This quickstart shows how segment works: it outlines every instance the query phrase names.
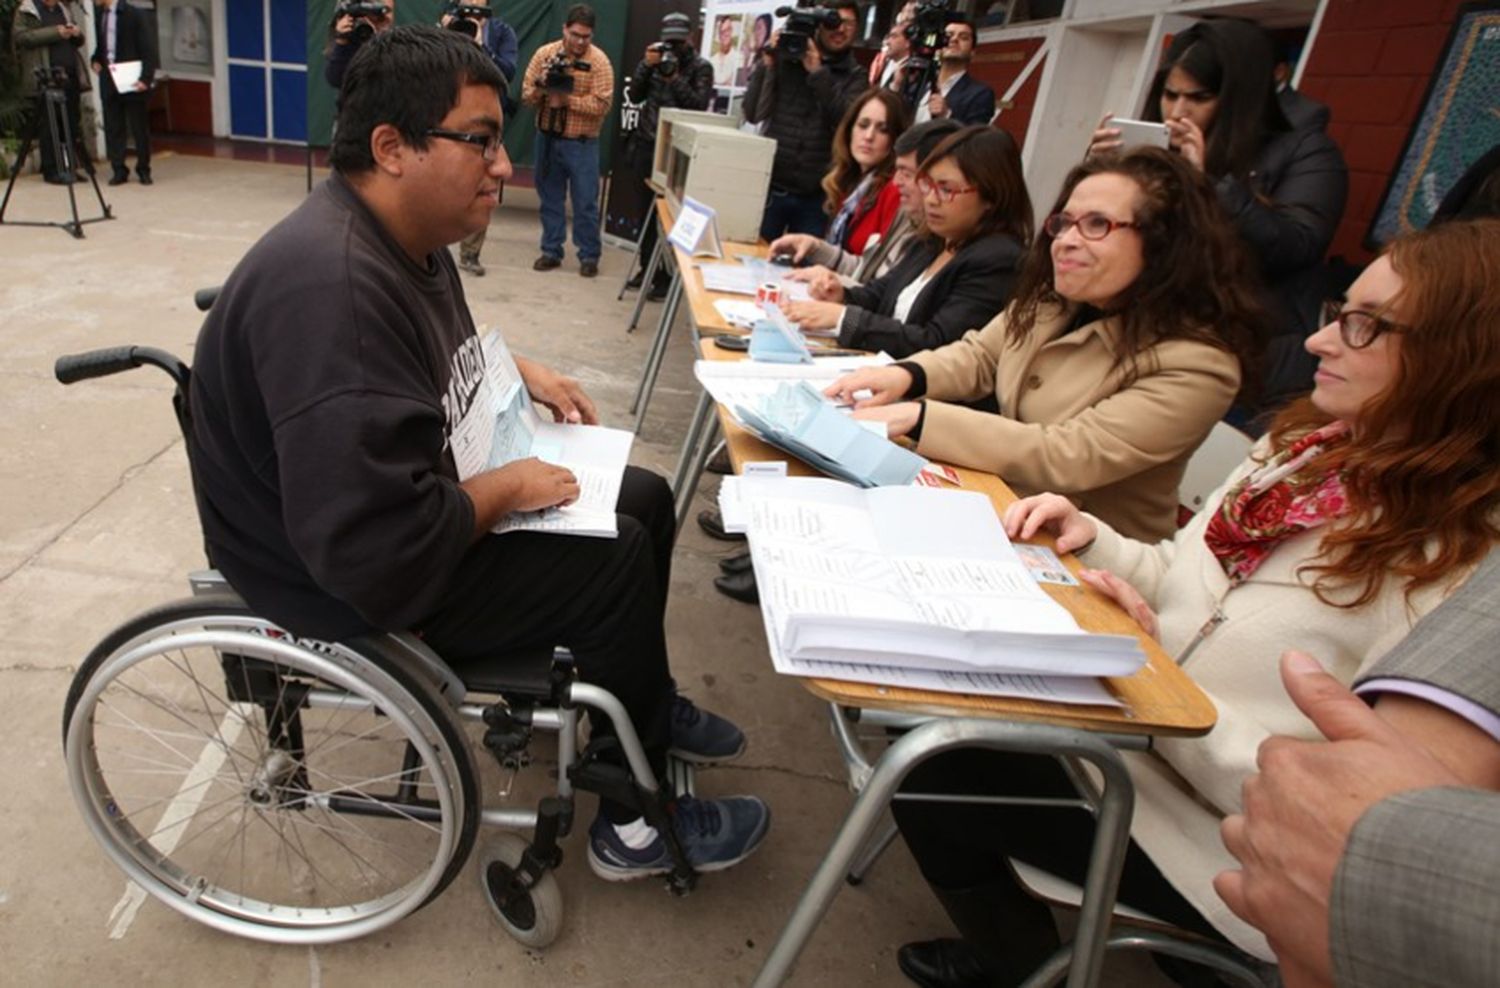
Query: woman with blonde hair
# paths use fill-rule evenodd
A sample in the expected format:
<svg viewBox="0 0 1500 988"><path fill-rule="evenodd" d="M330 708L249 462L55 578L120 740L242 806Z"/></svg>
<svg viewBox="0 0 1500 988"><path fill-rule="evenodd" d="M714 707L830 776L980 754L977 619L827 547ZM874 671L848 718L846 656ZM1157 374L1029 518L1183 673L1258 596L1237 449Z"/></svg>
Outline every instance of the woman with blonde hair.
<svg viewBox="0 0 1500 988"><path fill-rule="evenodd" d="M1084 572L1088 583L1122 603L1214 700L1219 719L1209 736L1193 739L1157 739L1151 752L1126 755L1137 797L1119 901L1174 924L1273 960L1266 939L1231 913L1211 886L1216 873L1237 866L1220 841L1219 822L1241 810L1241 786L1256 770L1257 748L1268 736L1320 737L1281 688L1277 657L1287 647L1311 652L1338 681L1352 684L1465 578L1500 540L1500 294L1500 220L1457 222L1399 239L1365 271L1306 344L1318 364L1313 393L1282 410L1252 454L1207 501L1210 506L1167 542L1133 541L1058 495L1044 494L1018 501L1004 516L1011 537L1026 540L1045 532L1097 570ZM902 947L900 963L922 985L1013 984L1058 945L1050 912L1018 886L1004 861L1015 858L1068 877L1081 877L1093 826L1080 814L1047 808L896 802L892 809L924 873L965 938ZM1500 789L1500 724L1452 695L1381 679L1359 687L1384 718L1446 764L1466 785ZM933 759L914 772L907 784L913 791L1005 795L1069 794L1070 788L1055 762L969 751Z"/></svg>

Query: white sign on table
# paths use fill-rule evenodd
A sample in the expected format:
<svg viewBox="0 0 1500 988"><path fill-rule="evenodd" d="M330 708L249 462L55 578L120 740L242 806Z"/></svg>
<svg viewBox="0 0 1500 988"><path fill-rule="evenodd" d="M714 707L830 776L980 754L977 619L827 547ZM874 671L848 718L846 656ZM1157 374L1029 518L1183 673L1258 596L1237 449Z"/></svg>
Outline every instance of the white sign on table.
<svg viewBox="0 0 1500 988"><path fill-rule="evenodd" d="M690 197L684 197L679 214L668 236L668 241L679 249L691 256L723 257L723 251L717 227L716 212L713 208Z"/></svg>

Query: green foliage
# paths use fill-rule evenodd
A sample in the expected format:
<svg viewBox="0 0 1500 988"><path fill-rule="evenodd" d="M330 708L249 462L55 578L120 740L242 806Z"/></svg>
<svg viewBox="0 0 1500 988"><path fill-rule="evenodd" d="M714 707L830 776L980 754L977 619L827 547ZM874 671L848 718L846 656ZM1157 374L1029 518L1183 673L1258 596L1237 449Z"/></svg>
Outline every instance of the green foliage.
<svg viewBox="0 0 1500 988"><path fill-rule="evenodd" d="M14 58L11 35L15 11L20 0L0 0L0 137L12 135L19 124L24 105L17 63Z"/></svg>

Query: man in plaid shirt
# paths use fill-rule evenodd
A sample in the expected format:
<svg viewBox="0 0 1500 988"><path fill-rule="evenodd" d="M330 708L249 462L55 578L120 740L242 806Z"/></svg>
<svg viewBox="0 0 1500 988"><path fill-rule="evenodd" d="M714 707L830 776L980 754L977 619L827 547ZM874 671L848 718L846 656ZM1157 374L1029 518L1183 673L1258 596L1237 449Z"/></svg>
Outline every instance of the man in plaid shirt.
<svg viewBox="0 0 1500 988"><path fill-rule="evenodd" d="M602 249L598 203L599 187L599 132L611 105L614 87L614 72L605 52L592 45L596 17L591 7L580 3L567 10L562 40L540 47L531 59L524 77L522 100L536 110L538 128L535 181L541 205L542 232L541 253L532 267L540 272L560 267L566 238L565 200L571 190L573 214L573 242L580 261L581 276L596 277ZM571 93L564 86L546 85L550 67L555 81L564 76L571 81Z"/></svg>

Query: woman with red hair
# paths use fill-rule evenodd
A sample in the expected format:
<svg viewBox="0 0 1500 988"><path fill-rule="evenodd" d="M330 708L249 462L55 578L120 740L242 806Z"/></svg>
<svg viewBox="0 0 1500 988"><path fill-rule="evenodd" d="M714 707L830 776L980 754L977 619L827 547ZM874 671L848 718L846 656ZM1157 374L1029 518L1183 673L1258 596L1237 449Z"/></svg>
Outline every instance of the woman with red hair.
<svg viewBox="0 0 1500 988"><path fill-rule="evenodd" d="M1285 408L1250 457L1175 538L1153 544L1129 539L1057 494L1019 500L1004 516L1009 535L1024 541L1046 531L1091 566L1086 581L1123 604L1216 702L1218 723L1203 739L1157 739L1152 752L1126 755L1136 790L1135 812L1119 901L1271 961L1267 941L1231 913L1211 887L1214 874L1236 866L1219 839L1220 820L1241 810L1241 786L1256 770L1256 748L1269 735L1319 736L1280 686L1277 658L1288 647L1308 651L1342 682L1352 683L1463 580L1500 539L1500 272L1500 221L1457 222L1399 239L1363 273L1305 344L1319 363L1312 394ZM1049 909L1019 888L1005 860L1016 859L1080 879L1093 827L1087 815L1069 809L900 801L892 805L904 836L964 939L909 944L900 951L902 969L925 985L1015 984L1058 945ZM1384 679L1360 686L1381 715L1444 762L1466 785L1500 789L1500 718L1451 698ZM909 791L996 795L1072 795L1061 769L1052 760L969 751L933 758L907 778Z"/></svg>

